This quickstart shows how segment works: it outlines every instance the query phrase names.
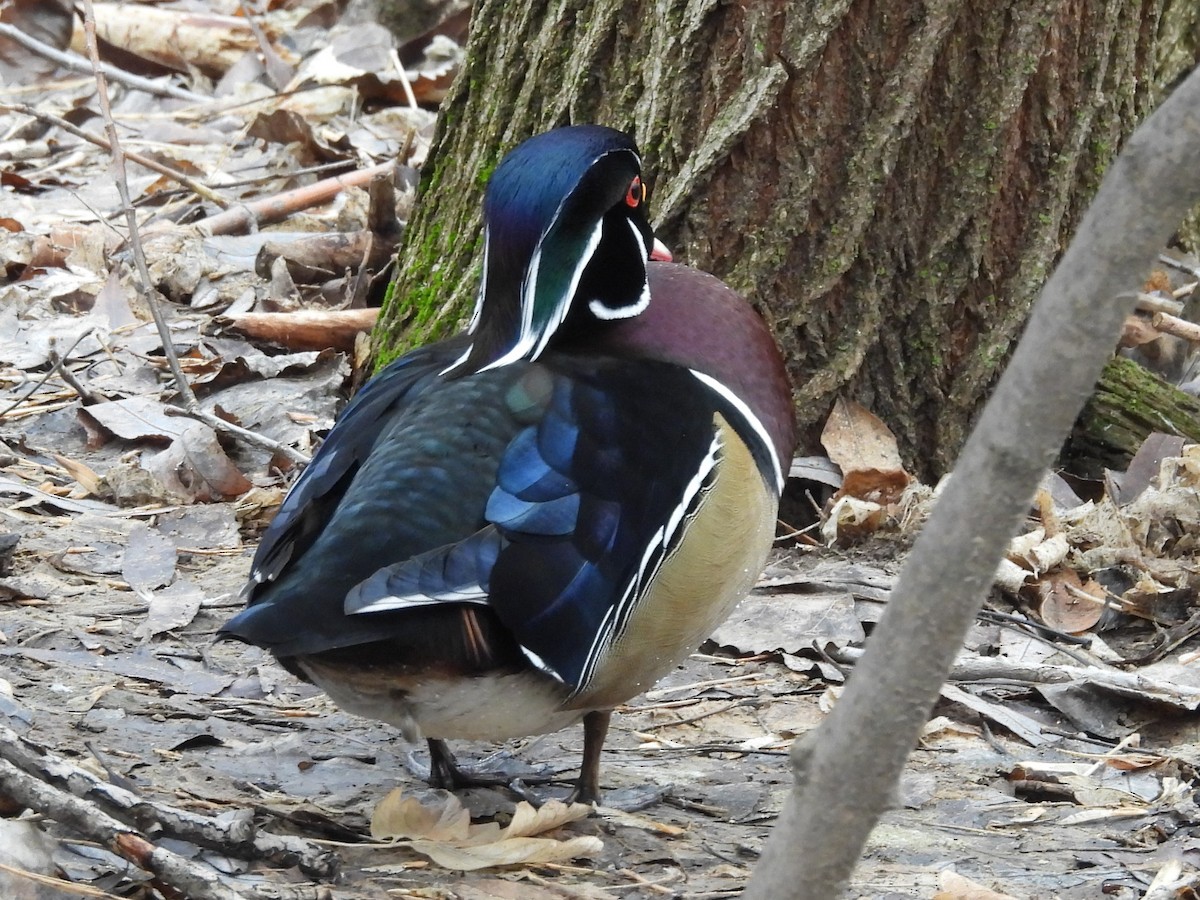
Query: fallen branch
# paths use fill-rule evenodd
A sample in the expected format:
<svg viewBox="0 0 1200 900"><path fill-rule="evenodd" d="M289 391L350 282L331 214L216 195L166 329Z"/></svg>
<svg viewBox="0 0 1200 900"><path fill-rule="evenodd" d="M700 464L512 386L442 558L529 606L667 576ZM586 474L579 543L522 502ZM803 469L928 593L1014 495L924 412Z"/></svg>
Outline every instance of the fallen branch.
<svg viewBox="0 0 1200 900"><path fill-rule="evenodd" d="M0 760L0 792L23 806L48 816L68 828L97 842L140 868L153 874L171 888L192 900L244 900L250 895L237 892L223 884L214 870L200 867L180 855L156 846L131 828L93 805L57 789L22 771L6 760Z"/></svg>
<svg viewBox="0 0 1200 900"><path fill-rule="evenodd" d="M204 236L222 235L246 232L259 225L281 221L293 213L331 200L346 189L366 185L376 176L390 172L396 165L390 161L366 169L358 170L327 179L274 196L239 205L202 220L191 226Z"/></svg>
<svg viewBox="0 0 1200 900"><path fill-rule="evenodd" d="M1166 312L1155 312L1152 321L1153 327L1162 332L1176 336L1192 342L1200 342L1200 325L1186 320Z"/></svg>
<svg viewBox="0 0 1200 900"><path fill-rule="evenodd" d="M243 859L263 859L282 866L297 865L308 877L331 878L336 872L337 856L324 848L298 837L259 831L249 819L230 822L221 822L167 805L146 800L130 791L105 781L57 756L32 746L9 728L0 725L0 757L25 773L83 800L94 803L108 814L120 817L147 834L162 834Z"/></svg>
<svg viewBox="0 0 1200 900"><path fill-rule="evenodd" d="M268 341L295 350L317 350L331 348L349 351L353 349L358 334L370 330L374 325L379 313L378 308L343 310L304 310L274 313L247 313L218 316L214 321L218 325L255 340Z"/></svg>

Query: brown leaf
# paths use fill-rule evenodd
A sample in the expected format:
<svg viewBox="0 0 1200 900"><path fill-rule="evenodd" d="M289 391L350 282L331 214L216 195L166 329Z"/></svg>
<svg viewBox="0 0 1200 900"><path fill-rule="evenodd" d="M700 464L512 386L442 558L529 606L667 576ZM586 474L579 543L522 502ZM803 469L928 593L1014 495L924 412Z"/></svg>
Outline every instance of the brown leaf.
<svg viewBox="0 0 1200 900"><path fill-rule="evenodd" d="M1060 631L1073 634L1082 633L1096 625L1105 610L1105 591L1096 581L1090 580L1086 585L1082 584L1079 575L1071 568L1057 570L1044 576L1036 586L1040 601L1039 614L1045 624Z"/></svg>
<svg viewBox="0 0 1200 900"><path fill-rule="evenodd" d="M460 847L428 840L409 841L403 844L448 869L469 871L500 866L557 863L564 863L577 858L598 856L604 844L594 836L581 836L562 841L545 838L512 838L492 843Z"/></svg>
<svg viewBox="0 0 1200 900"><path fill-rule="evenodd" d="M821 436L821 442L832 460L842 469L844 479L843 486L837 497L847 495L886 504L898 497L911 479L904 470L895 437L881 420L859 404L839 398L829 416Z"/></svg>
<svg viewBox="0 0 1200 900"><path fill-rule="evenodd" d="M562 862L584 856L594 856L602 850L602 841L593 837L577 837L562 841L551 838L531 837L589 815L592 807L582 804L568 805L554 799L536 809L526 802L518 803L509 826L502 828L495 823L471 824L468 812L454 795L436 791L423 799L405 795L397 788L381 801L372 815L371 834L377 839L406 837L399 845L408 847L446 868L466 871L497 866Z"/></svg>
<svg viewBox="0 0 1200 900"><path fill-rule="evenodd" d="M1144 317L1137 315L1129 315L1124 321L1120 338L1119 345L1124 348L1141 346L1156 340L1162 336L1162 332L1157 329Z"/></svg>
<svg viewBox="0 0 1200 900"><path fill-rule="evenodd" d="M211 428L201 423L194 422L187 426L178 439L172 442L171 446L144 463L145 468L157 476L172 492L187 498L204 502L240 496L253 486L225 454Z"/></svg>
<svg viewBox="0 0 1200 900"><path fill-rule="evenodd" d="M98 495L100 485L100 476L86 464L54 453L54 458L62 468L66 470L77 483L85 490L88 495Z"/></svg>

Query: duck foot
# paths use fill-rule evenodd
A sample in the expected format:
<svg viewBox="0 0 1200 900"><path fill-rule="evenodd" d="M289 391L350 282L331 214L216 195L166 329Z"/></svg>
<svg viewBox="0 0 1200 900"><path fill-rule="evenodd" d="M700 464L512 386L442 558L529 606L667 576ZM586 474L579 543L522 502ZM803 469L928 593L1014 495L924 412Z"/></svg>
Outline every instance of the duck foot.
<svg viewBox="0 0 1200 900"><path fill-rule="evenodd" d="M500 774L483 774L460 766L444 740L429 738L427 742L430 756L430 766L427 781L430 786L454 792L464 788L477 787L505 788L520 798L538 807L548 798L540 798L529 790L529 785L544 785L554 781L551 777L516 777ZM565 801L597 805L601 802L599 783L599 767L602 748L608 732L611 710L588 712L583 718L584 732L583 759L578 780Z"/></svg>
<svg viewBox="0 0 1200 900"><path fill-rule="evenodd" d="M487 774L460 766L444 740L427 739L430 757L430 767L427 782L431 787L443 789L453 792L469 787L509 787L512 777L501 774Z"/></svg>

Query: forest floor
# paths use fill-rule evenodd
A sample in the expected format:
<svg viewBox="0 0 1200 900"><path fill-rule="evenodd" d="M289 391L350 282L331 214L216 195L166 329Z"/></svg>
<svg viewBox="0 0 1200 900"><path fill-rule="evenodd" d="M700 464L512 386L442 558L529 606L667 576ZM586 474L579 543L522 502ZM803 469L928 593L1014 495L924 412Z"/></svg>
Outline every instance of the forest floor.
<svg viewBox="0 0 1200 900"><path fill-rule="evenodd" d="M338 876L312 879L293 866L234 859L235 847L205 850L178 839L159 843L230 876L230 884L324 884L338 898L727 897L741 891L789 790L788 745L816 725L836 698L837 686L789 655L735 660L699 654L615 717L601 769L606 803L636 811L605 810L554 831L557 840L594 835L604 846L575 861L462 872L441 867L413 849L370 841L369 824L374 808L395 787L440 809L446 798L427 791L414 771L423 757L388 727L342 713L319 693L289 676L258 649L211 641L245 576L251 545L216 553L237 538L232 502L167 510L151 516L48 515L27 505L17 512L21 538L12 577L42 584L47 600L0 606L8 722L27 741L129 788L146 800L216 818L249 810L262 828L327 843L339 857ZM853 897L972 897L950 873L1016 898L1140 897L1164 867L1196 864L1195 718L1149 700L1121 704L1140 731L1133 742L1095 739L1047 706L1028 682L976 678L957 687L986 705L982 716L959 700L944 701L910 762L894 808L876 830L854 881ZM146 625L163 594L187 595L187 587L158 591L147 604L122 583L118 567L132 534L142 528L181 544L172 585L200 587L194 605L169 603L178 624L149 636ZM581 733L575 729L506 747L459 745L460 756L515 778L554 777L544 796L564 795L580 761ZM50 859L72 880L125 896L142 875L64 824L51 825ZM516 798L505 789L473 789L460 797L476 819L508 821ZM862 573L862 556L808 550L804 565L816 562ZM1015 648L996 626L979 626L977 646ZM1000 724L1008 714L1017 721L1023 740ZM778 565L793 570L794 552L782 554Z"/></svg>
<svg viewBox="0 0 1200 900"><path fill-rule="evenodd" d="M335 898L721 898L741 893L791 787L788 747L826 716L884 603L929 492L916 487L879 505L865 535L832 527L826 547L783 540L759 588L699 654L615 716L601 767L606 807L580 819L549 805L536 815L505 788L468 790L460 797L475 822L529 822L542 843L524 844L497 828L464 835L454 799L426 791L418 773L426 757L389 727L344 714L257 649L212 640L235 609L257 539L296 473L287 452L243 443L167 411L178 399L147 304L137 293L108 154L69 130L102 133L91 75L49 69L0 89L0 161L0 518L0 815L0 897L169 896L180 877L200 879L173 896ZM1195 896L1200 860L1195 789L1200 758L1195 535L1200 532L1200 457L1180 444L1160 444L1088 502L1049 490L1012 555L1007 580L974 630L854 880L852 896L867 898L1155 898ZM388 281L386 264L361 265L392 210L404 221L435 118L431 106L452 76L460 27L412 37L402 55L416 58L400 76L369 28L302 21L304 3L272 12L265 24L291 38L293 91L265 89L262 71L229 70L205 96L166 98L114 83L114 114L127 144L169 173L130 163L128 183L147 231L144 249L183 369L203 408L295 452L309 453L333 419L364 354L352 335L335 348L290 344L289 327L251 338L246 313L364 312ZM506 746L456 745L461 758L530 784L539 796L565 796L580 762L580 728ZM286 224L256 230L235 217L245 203L391 159L392 188L337 187L330 200L296 200ZM170 856L165 869L144 853L115 854L105 815L115 815ZM282 249L316 233L357 249L350 263L323 244L327 267L298 263ZM70 33L71 12L29 3L43 34ZM398 833L376 809L386 796L405 819L403 840L378 840L371 833ZM245 840L251 822L264 833L295 836L284 852ZM28 75L41 57L3 46L0 61ZM220 200L200 200L178 171L198 173ZM848 431L878 427L845 410ZM126 46L122 66L134 68L141 48ZM258 44L227 19L228 35ZM118 45L119 7L107 39ZM183 4L153 4L168 16Z"/></svg>

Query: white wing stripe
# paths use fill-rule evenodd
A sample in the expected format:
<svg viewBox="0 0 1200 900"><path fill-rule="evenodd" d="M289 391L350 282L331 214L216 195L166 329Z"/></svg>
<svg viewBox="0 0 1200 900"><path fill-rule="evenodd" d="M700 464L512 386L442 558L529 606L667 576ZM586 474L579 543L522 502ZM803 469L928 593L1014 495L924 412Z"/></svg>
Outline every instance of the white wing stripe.
<svg viewBox="0 0 1200 900"><path fill-rule="evenodd" d="M722 449L721 436L716 434L696 473L686 488L679 504L668 518L666 525L658 529L648 543L637 571L627 585L619 602L606 613L588 652L575 693L581 693L590 681L596 667L613 642L623 631L637 603L642 597L644 587L651 582L665 560L686 517L695 510L698 499L702 494L707 479L718 463Z"/></svg>
<svg viewBox="0 0 1200 900"><path fill-rule="evenodd" d="M734 407L759 438L769 455L776 478L777 490L782 493L785 482L785 477L774 442L763 423L752 411L749 406L721 382L704 373L691 369L692 375L719 394Z"/></svg>

